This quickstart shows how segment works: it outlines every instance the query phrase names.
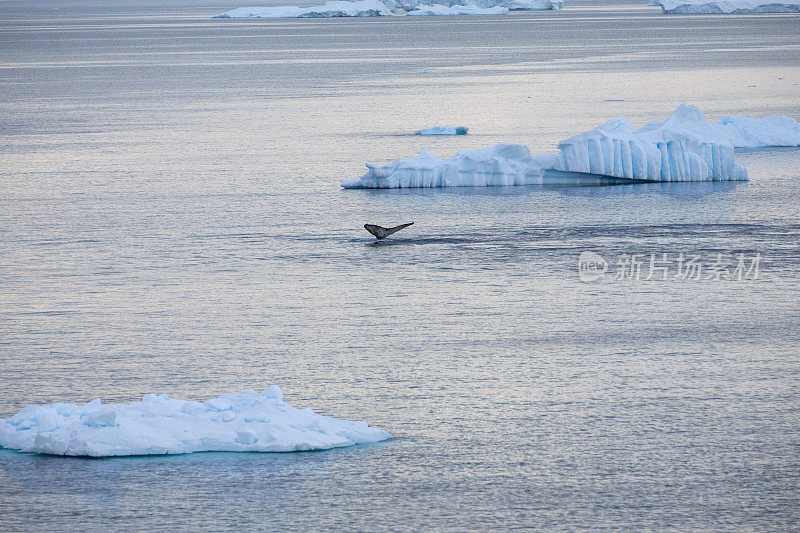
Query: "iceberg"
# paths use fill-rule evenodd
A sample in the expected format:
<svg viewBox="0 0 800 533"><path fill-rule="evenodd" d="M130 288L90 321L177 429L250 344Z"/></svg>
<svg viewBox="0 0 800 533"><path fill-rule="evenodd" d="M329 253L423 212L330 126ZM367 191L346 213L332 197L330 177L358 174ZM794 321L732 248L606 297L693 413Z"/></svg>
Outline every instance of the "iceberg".
<svg viewBox="0 0 800 533"><path fill-rule="evenodd" d="M310 7L286 6L258 7L240 7L215 16L214 18L298 18L321 17L363 17L392 15L392 11L403 10L409 15L457 15L504 14L511 10L556 10L563 7L563 0L468 0L465 5L463 0L436 0L436 4L430 4L431 0L356 0L352 1L342 0L330 0L323 5Z"/></svg>
<svg viewBox="0 0 800 533"><path fill-rule="evenodd" d="M414 133L417 135L463 135L467 134L469 128L461 126L457 127L435 127L424 129L418 130Z"/></svg>
<svg viewBox="0 0 800 533"><path fill-rule="evenodd" d="M456 13L433 12L444 8L467 9L473 8L482 10L500 8L505 8L509 10L557 10L563 8L563 0L439 0L435 0L435 5L431 5L431 0L383 0L387 7L392 10L403 9L411 14L416 10L431 11L427 14L503 14L499 12L485 13L472 12Z"/></svg>
<svg viewBox="0 0 800 533"><path fill-rule="evenodd" d="M651 122L638 130L624 117L615 118L591 130L568 138L558 143L559 153L532 155L526 146L502 143L490 148L462 151L447 159L439 159L427 152L386 165L367 164L368 172L359 178L343 180L342 188L381 188L491 186L542 184L596 184L637 181L659 182L694 181L744 181L748 179L746 170L734 161L734 149L800 146L800 124L790 116L774 116L758 119L740 116L726 116L718 123L710 123L696 106L681 104L667 120Z"/></svg>
<svg viewBox="0 0 800 533"><path fill-rule="evenodd" d="M443 187L496 186L541 184L545 169L553 166L555 157L551 155L532 155L527 147L514 144L502 143L490 148L459 151L456 155L446 159L440 159L428 152L419 152L419 156L402 160L383 166L367 164L368 172L358 179L343 180L341 186L345 188L420 188Z"/></svg>
<svg viewBox="0 0 800 533"><path fill-rule="evenodd" d="M203 402L178 400L164 395L147 394L141 401L128 404L103 404L99 398L83 405L61 403L28 406L9 418L0 420L0 447L19 451L58 455L94 457L175 454L211 451L252 452L283 452L326 449L382 441L392 437L389 433L369 426L365 423L338 419L316 414L309 409L297 409L283 401L283 395L278 387L272 386L260 393L251 390L223 395Z"/></svg>
<svg viewBox="0 0 800 533"><path fill-rule="evenodd" d="M662 7L662 13L671 14L735 14L768 13L800 12L800 0L708 0L650 0L649 5Z"/></svg>
<svg viewBox="0 0 800 533"><path fill-rule="evenodd" d="M614 119L590 131L576 135L560 142L558 146L560 150L554 170L565 172L584 173L636 180L662 182L687 181L711 181L748 180L746 170L734 162L734 148L727 135L716 126L708 122L697 107L681 104L670 118L662 122L652 122L637 131L625 118Z"/></svg>
<svg viewBox="0 0 800 533"><path fill-rule="evenodd" d="M388 16L392 14L385 4L377 0L361 0L355 1L333 0L327 2L323 5L302 8L295 6L249 7L240 7L215 16L214 18L316 18L339 17L357 17Z"/></svg>
<svg viewBox="0 0 800 533"><path fill-rule="evenodd" d="M509 9L504 6L496 6L487 8L483 8L472 5L457 5L447 6L440 4L435 4L431 5L419 5L415 6L413 11L408 12L407 15L412 16L426 16L459 15L502 15L508 13Z"/></svg>
<svg viewBox="0 0 800 533"><path fill-rule="evenodd" d="M774 116L757 119L740 116L725 116L716 126L721 133L726 136L729 142L736 148L790 147L800 146L800 123L788 116Z"/></svg>

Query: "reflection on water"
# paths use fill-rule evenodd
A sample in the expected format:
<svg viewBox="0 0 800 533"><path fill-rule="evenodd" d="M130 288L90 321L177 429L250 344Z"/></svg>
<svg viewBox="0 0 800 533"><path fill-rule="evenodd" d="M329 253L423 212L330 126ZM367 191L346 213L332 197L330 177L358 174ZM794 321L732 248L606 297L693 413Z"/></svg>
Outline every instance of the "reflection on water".
<svg viewBox="0 0 800 533"><path fill-rule="evenodd" d="M428 188L383 189L345 190L347 194L403 195L424 196L449 195L474 196L494 196L535 195L540 193L542 189L557 191L561 194L586 197L603 197L625 195L651 195L655 193L681 197L701 197L721 192L732 191L735 187L744 185L748 182L736 181L706 182L661 182L657 183L610 178L598 176L582 181L566 180L562 183L552 182L541 185L516 186ZM609 191L605 187L612 187Z"/></svg>
<svg viewBox="0 0 800 533"><path fill-rule="evenodd" d="M645 195L660 194L677 197L692 198L700 198L711 195L732 191L737 187L746 186L747 182L729 181L721 182L700 182L696 183L686 182L618 184L614 186L613 195ZM565 187L559 190L566 195L585 196L589 197L606 195L609 193L594 187L582 187L575 189Z"/></svg>

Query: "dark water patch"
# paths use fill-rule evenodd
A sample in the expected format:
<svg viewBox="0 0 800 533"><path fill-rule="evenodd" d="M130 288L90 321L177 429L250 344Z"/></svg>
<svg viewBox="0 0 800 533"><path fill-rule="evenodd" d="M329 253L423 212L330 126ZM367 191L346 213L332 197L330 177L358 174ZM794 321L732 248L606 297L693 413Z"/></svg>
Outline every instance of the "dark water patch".
<svg viewBox="0 0 800 533"><path fill-rule="evenodd" d="M411 238L397 239L373 240L365 239L352 239L348 242L361 242L367 245L376 247L385 246L429 245L444 244L454 244L452 245L483 243L489 241L474 237L446 237L433 237Z"/></svg>

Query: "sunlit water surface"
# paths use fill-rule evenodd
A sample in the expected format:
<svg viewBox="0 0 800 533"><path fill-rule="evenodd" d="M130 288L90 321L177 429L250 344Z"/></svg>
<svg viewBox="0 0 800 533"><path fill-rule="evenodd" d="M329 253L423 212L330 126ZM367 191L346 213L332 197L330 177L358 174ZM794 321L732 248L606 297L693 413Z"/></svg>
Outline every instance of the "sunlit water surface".
<svg viewBox="0 0 800 533"><path fill-rule="evenodd" d="M137 400L148 391L201 400L226 392L280 385L290 403L338 417L363 419L397 437L388 443L315 453L231 454L88 460L0 452L0 529L136 530L209 528L394 530L537 529L793 529L800 519L800 303L799 150L783 149L738 154L753 181L739 183L344 192L337 184L364 172L364 162L386 162L425 148L441 156L502 141L525 143L534 151L554 151L557 141L622 114L637 124L664 118L681 102L695 103L714 120L725 114L799 114L800 16L670 17L644 5L572 5L560 12L511 14L506 16L319 20L223 21L208 18L238 2L174 6L10 1L0 5L0 417L33 403ZM589 249L610 261L633 254L762 256L758 279L615 279L613 272L590 284L578 279L578 254ZM388 225L409 221L416 224L378 246L360 226L366 222ZM419 138L408 132L435 125L469 125L467 137Z"/></svg>

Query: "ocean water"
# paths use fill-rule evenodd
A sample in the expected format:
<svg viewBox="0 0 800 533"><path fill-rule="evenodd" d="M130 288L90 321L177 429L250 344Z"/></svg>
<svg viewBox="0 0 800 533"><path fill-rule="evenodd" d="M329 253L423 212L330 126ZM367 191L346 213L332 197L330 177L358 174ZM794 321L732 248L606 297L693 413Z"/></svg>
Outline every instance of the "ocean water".
<svg viewBox="0 0 800 533"><path fill-rule="evenodd" d="M365 162L386 162L425 149L442 156L503 141L527 144L535 152L553 151L559 140L622 114L638 125L667 116L680 102L696 104L713 120L726 114L798 116L800 105L800 15L668 17L642 3L571 3L561 12L513 13L505 16L311 20L227 21L209 19L239 3L121 4L72 0L31 4L13 0L0 7L0 418L37 402L134 401L150 391L199 400L242 389L280 385L293 405L382 427L396 437L387 443L314 453L221 454L88 460L0 452L0 530L193 530L201 529L325 530L652 529L777 531L797 529L800 518L800 149L778 149L738 153L751 182L383 191L342 191L339 181L363 174ZM608 260L608 274L592 283L580 280L577 258L589 250ZM416 224L377 246L361 226L366 222L388 225L411 221ZM709 275L717 253L734 267L739 257L759 268L742 277ZM413 130L438 125L466 125L471 134L452 138L415 137ZM679 256L698 257L707 270L699 279L676 275ZM665 279L647 275L651 253L670 264ZM625 261L636 255L642 275L626 275Z"/></svg>

